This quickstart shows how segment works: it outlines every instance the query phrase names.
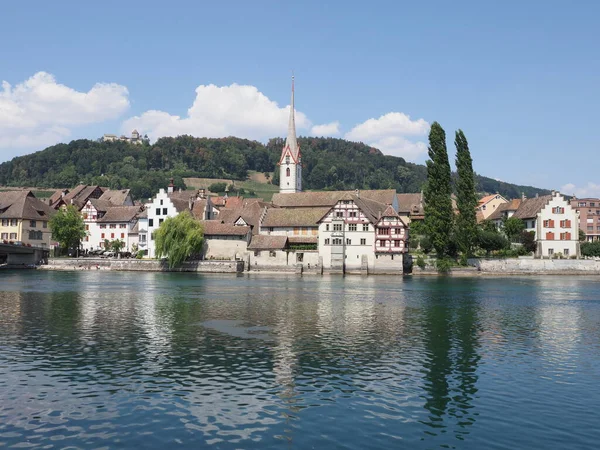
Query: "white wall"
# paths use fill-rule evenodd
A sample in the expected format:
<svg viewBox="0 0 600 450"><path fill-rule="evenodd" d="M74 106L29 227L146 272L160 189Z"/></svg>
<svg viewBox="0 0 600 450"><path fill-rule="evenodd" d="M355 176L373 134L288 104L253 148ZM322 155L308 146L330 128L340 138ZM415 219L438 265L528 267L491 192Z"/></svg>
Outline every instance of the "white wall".
<svg viewBox="0 0 600 450"><path fill-rule="evenodd" d="M153 233L157 230L164 219L176 216L178 213L175 207L168 196L167 192L162 188L151 202L145 205L147 210L148 220L148 231L147 235L148 241L148 257L152 258L156 257L155 243L153 239ZM156 214L157 209L159 209L159 214Z"/></svg>
<svg viewBox="0 0 600 450"><path fill-rule="evenodd" d="M226 236L212 238L205 236L204 247L204 259L221 259L232 260L238 258L243 259L247 252L247 247L249 243L249 238L250 234L247 236Z"/></svg>
<svg viewBox="0 0 600 450"><path fill-rule="evenodd" d="M546 258L550 256L550 252L555 253L561 253L565 256L578 256L579 244L579 213L571 207L569 203L558 193L555 193L551 201L538 213L536 235L538 243L538 256ZM545 220L553 220L555 224L553 228L543 226ZM561 240L560 235L567 232L571 234L571 239L567 240ZM560 227L560 221L569 220L571 221L570 227ZM556 213L552 211L555 207L560 207L564 209L564 213ZM547 239L547 232L554 232L554 240Z"/></svg>

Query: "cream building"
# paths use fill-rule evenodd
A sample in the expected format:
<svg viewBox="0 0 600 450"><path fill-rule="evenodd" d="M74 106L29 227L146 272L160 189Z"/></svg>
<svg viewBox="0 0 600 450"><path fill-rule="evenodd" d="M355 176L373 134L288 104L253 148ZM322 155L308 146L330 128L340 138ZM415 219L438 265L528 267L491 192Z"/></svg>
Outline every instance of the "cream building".
<svg viewBox="0 0 600 450"><path fill-rule="evenodd" d="M487 220L489 216L493 214L499 206L509 202L499 194L492 194L494 195L489 195L480 199L477 207L477 211L481 214L482 220Z"/></svg>
<svg viewBox="0 0 600 450"><path fill-rule="evenodd" d="M15 242L20 242L26 245L51 248L51 231L49 225L50 220L55 211L46 204L37 198L31 191L23 190L0 192L0 241Z"/></svg>

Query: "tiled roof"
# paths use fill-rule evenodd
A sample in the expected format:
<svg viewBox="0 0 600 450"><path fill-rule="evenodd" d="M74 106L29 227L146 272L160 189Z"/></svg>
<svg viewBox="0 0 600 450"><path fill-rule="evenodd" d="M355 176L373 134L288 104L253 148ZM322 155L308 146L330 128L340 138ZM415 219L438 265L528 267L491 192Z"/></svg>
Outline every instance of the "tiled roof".
<svg viewBox="0 0 600 450"><path fill-rule="evenodd" d="M485 204L490 201L494 199L498 194L494 194L483 197L479 200L478 205L480 206Z"/></svg>
<svg viewBox="0 0 600 450"><path fill-rule="evenodd" d="M88 201L92 204L97 211L105 212L110 208L116 206L109 202L104 200L98 199L89 199Z"/></svg>
<svg viewBox="0 0 600 450"><path fill-rule="evenodd" d="M102 193L109 189L95 185L90 186L86 185L78 185L78 186L56 202L56 203L60 203L61 199L66 205L73 204L81 209L94 193L98 190ZM54 203L53 206L57 206ZM102 195L101 193L99 197Z"/></svg>
<svg viewBox="0 0 600 450"><path fill-rule="evenodd" d="M140 206L114 206L107 209L106 214L102 218L98 219L98 223L131 222L137 215L140 211Z"/></svg>
<svg viewBox="0 0 600 450"><path fill-rule="evenodd" d="M298 193L274 194L272 199L272 203L277 206L284 207L304 207L333 206L343 197L349 194L356 194L356 191L324 191L320 192L302 192ZM358 191L358 197L362 199L369 199L384 204L393 204L396 191L392 189L387 190L364 190Z"/></svg>
<svg viewBox="0 0 600 450"><path fill-rule="evenodd" d="M193 203L192 210L191 212L193 217L197 219L198 220L203 220L206 218L205 215L205 211L207 204L207 200L205 199L201 199L199 200L195 200ZM188 203L188 208L189 206L189 201Z"/></svg>
<svg viewBox="0 0 600 450"><path fill-rule="evenodd" d="M233 224L240 217L253 228L253 233L258 234L259 222L265 206L265 204L257 201L244 204L244 207L240 208L221 208L219 215L217 216L219 221Z"/></svg>
<svg viewBox="0 0 600 450"><path fill-rule="evenodd" d="M15 191L0 192L0 218L7 218L34 220L49 220L55 212L49 205L34 196L31 191L23 190Z"/></svg>
<svg viewBox="0 0 600 450"><path fill-rule="evenodd" d="M405 222L402 218L395 210L391 205L388 205L388 206L382 214L380 220L382 220L387 217L393 217L399 219L403 222L404 225L408 225L409 222Z"/></svg>
<svg viewBox="0 0 600 450"><path fill-rule="evenodd" d="M262 223L262 227L317 227L320 219L328 213L331 208L329 207L316 207L306 208L269 208Z"/></svg>
<svg viewBox="0 0 600 450"><path fill-rule="evenodd" d="M49 205L52 205L62 198L64 192L65 195L69 193L69 189L60 189L56 191L55 191L49 199L48 201Z"/></svg>
<svg viewBox="0 0 600 450"><path fill-rule="evenodd" d="M238 236L243 236L248 234L251 232L251 228L247 226L237 226L223 223L217 220L209 220L207 221L200 221L203 227L204 235L209 236L219 235Z"/></svg>
<svg viewBox="0 0 600 450"><path fill-rule="evenodd" d="M124 189L120 190L109 190L105 191L99 199L109 202L116 206L124 206L127 199L130 193L130 189Z"/></svg>
<svg viewBox="0 0 600 450"><path fill-rule="evenodd" d="M292 237L288 237L288 241L289 243L298 244L314 244L318 243L318 237L316 236L294 236Z"/></svg>
<svg viewBox="0 0 600 450"><path fill-rule="evenodd" d="M490 220L498 220L504 218L504 212L509 211L514 211L518 210L518 209L521 204L522 200L520 199L514 199L510 201L511 202L500 204L498 207L487 219Z"/></svg>
<svg viewBox="0 0 600 450"><path fill-rule="evenodd" d="M225 207L228 208L235 208L242 207L244 203L244 201L243 197L239 197L235 196L237 197L228 197L225 202Z"/></svg>
<svg viewBox="0 0 600 450"><path fill-rule="evenodd" d="M544 206L552 199L552 195L546 195L533 198L529 198L524 200L516 211L513 216L522 219L526 219L535 218Z"/></svg>
<svg viewBox="0 0 600 450"><path fill-rule="evenodd" d="M417 214L424 214L423 193L401 193L397 194L398 204L398 212L410 215Z"/></svg>
<svg viewBox="0 0 600 450"><path fill-rule="evenodd" d="M251 242L248 247L248 250L278 250L283 249L287 245L288 237L284 236L264 235L259 234L253 236Z"/></svg>

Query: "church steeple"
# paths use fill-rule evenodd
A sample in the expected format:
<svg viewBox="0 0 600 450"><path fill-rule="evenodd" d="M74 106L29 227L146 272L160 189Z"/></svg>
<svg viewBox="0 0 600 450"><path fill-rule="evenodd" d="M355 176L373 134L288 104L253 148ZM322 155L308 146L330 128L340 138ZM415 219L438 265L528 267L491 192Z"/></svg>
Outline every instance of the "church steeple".
<svg viewBox="0 0 600 450"><path fill-rule="evenodd" d="M280 166L280 193L293 193L302 191L301 180L301 155L299 146L297 142L295 123L295 95L294 76L292 76L292 83L290 109L288 128L288 132L279 164Z"/></svg>

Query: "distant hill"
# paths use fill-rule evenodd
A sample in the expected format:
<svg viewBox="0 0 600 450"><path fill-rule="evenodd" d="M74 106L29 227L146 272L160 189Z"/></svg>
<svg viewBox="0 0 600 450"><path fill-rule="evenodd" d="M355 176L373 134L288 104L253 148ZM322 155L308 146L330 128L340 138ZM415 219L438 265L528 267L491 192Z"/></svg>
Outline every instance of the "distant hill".
<svg viewBox="0 0 600 450"><path fill-rule="evenodd" d="M217 139L180 136L175 138L161 138L155 144L134 145L124 142L100 142L88 140L78 140L52 146L35 153L15 158L0 165L0 186L30 186L40 188L53 188L72 187L80 183L97 184L115 189L130 187L135 198L148 198L173 177L177 186L184 187L184 178L204 178L246 180L251 172L253 185L268 181L278 185L279 172L275 170L284 142L281 138L272 139L266 144L233 137ZM400 192L419 192L426 181L426 166L407 162L402 158L382 154L378 149L362 144L334 138L299 138L303 159L303 185L305 189L321 190L368 189L394 188ZM506 183L477 175L478 190L482 193L499 193L508 198L520 197L523 192L528 197L546 194L548 190ZM264 192L273 191L271 187Z"/></svg>

